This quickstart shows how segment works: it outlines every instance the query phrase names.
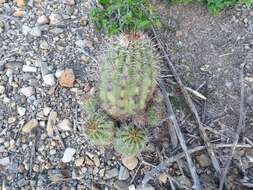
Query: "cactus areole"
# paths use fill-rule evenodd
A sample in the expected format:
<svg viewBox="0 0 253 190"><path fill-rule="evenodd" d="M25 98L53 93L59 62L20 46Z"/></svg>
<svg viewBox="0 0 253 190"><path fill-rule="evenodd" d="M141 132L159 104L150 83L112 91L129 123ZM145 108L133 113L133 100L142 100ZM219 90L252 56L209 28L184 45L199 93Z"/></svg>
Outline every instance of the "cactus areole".
<svg viewBox="0 0 253 190"><path fill-rule="evenodd" d="M126 34L119 37L110 44L101 60L101 79L99 87L99 95L102 106L106 112L114 118L119 119L126 119L145 109L147 101L151 98L156 84L157 71L156 66L158 59L157 54L153 51L151 40L143 34Z"/></svg>

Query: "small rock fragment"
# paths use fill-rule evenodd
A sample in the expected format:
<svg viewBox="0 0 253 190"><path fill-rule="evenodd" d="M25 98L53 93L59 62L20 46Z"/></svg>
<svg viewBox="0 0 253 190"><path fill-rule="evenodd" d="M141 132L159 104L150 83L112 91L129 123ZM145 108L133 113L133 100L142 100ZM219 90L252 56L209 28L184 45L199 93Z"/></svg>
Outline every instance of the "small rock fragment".
<svg viewBox="0 0 253 190"><path fill-rule="evenodd" d="M35 28L31 28L30 33L30 34L35 37L39 37L43 34L42 33L39 27L33 27Z"/></svg>
<svg viewBox="0 0 253 190"><path fill-rule="evenodd" d="M202 154L196 157L196 158L199 163L201 167L207 167L211 165L211 161L209 157L205 154Z"/></svg>
<svg viewBox="0 0 253 190"><path fill-rule="evenodd" d="M72 161L73 157L76 152L76 150L72 148L66 148L66 149L63 156L62 161L63 163L67 163L71 161Z"/></svg>
<svg viewBox="0 0 253 190"><path fill-rule="evenodd" d="M24 7L25 5L25 0L16 0L17 6L20 7Z"/></svg>
<svg viewBox="0 0 253 190"><path fill-rule="evenodd" d="M11 124L15 122L16 121L16 117L11 117L9 118L8 119L8 124Z"/></svg>
<svg viewBox="0 0 253 190"><path fill-rule="evenodd" d="M3 166L8 166L10 163L10 158L9 157L5 157L5 158L0 159L0 165Z"/></svg>
<svg viewBox="0 0 253 190"><path fill-rule="evenodd" d="M133 184L129 186L128 189L129 190L136 190L135 185Z"/></svg>
<svg viewBox="0 0 253 190"><path fill-rule="evenodd" d="M118 176L119 172L117 168L112 168L114 169L108 170L105 172L105 177L106 179L110 179L115 177Z"/></svg>
<svg viewBox="0 0 253 190"><path fill-rule="evenodd" d="M39 124L37 120L35 119L33 119L31 120L24 125L22 129L22 132L26 133L30 133L31 131L37 127L38 127L38 123Z"/></svg>
<svg viewBox="0 0 253 190"><path fill-rule="evenodd" d="M44 83L49 86L54 86L56 83L54 77L54 75L52 74L46 74L48 75L44 75L43 78Z"/></svg>
<svg viewBox="0 0 253 190"><path fill-rule="evenodd" d="M65 70L57 70L55 73L55 77L57 78L61 78L60 77L64 71Z"/></svg>
<svg viewBox="0 0 253 190"><path fill-rule="evenodd" d="M22 32L25 36L29 34L31 30L32 29L28 26L24 25L22 27Z"/></svg>
<svg viewBox="0 0 253 190"><path fill-rule="evenodd" d="M138 186L136 190L154 190L156 189L152 186L148 184L144 185L146 186Z"/></svg>
<svg viewBox="0 0 253 190"><path fill-rule="evenodd" d="M49 46L47 42L48 41L43 40L42 42L41 40L40 47L42 50L48 50Z"/></svg>
<svg viewBox="0 0 253 190"><path fill-rule="evenodd" d="M44 116L48 116L51 110L51 108L50 107L47 107L43 108L43 110Z"/></svg>
<svg viewBox="0 0 253 190"><path fill-rule="evenodd" d="M72 129L72 123L67 119L62 120L58 125L58 128L63 131L71 131Z"/></svg>
<svg viewBox="0 0 253 190"><path fill-rule="evenodd" d="M49 16L50 24L51 25L56 25L60 23L62 19L62 18L59 14L55 14L53 13Z"/></svg>
<svg viewBox="0 0 253 190"><path fill-rule="evenodd" d="M78 167L82 166L84 162L84 157L81 157L75 160L75 166Z"/></svg>
<svg viewBox="0 0 253 190"><path fill-rule="evenodd" d="M127 169L128 168L126 168L123 166L121 166L119 172L119 174L118 179L121 180L127 180L129 177L129 173Z"/></svg>
<svg viewBox="0 0 253 190"><path fill-rule="evenodd" d="M22 70L24 72L30 72L34 73L37 72L37 68L32 66L27 65L23 65Z"/></svg>
<svg viewBox="0 0 253 190"><path fill-rule="evenodd" d="M50 137L54 136L53 135L53 131L54 132L53 128L55 125L57 117L57 112L56 112L52 110L49 115L48 117L47 128L47 132Z"/></svg>
<svg viewBox="0 0 253 190"><path fill-rule="evenodd" d="M18 10L14 12L13 15L13 16L18 17L23 17L25 13L24 11Z"/></svg>
<svg viewBox="0 0 253 190"><path fill-rule="evenodd" d="M0 86L0 94L3 94L5 91L5 87L1 85Z"/></svg>
<svg viewBox="0 0 253 190"><path fill-rule="evenodd" d="M17 112L20 116L24 116L26 112L26 109L23 107L17 107Z"/></svg>
<svg viewBox="0 0 253 190"><path fill-rule="evenodd" d="M136 157L132 157L130 156L128 157L122 157L122 159L121 159L124 166L130 170L133 170L138 164L138 159Z"/></svg>
<svg viewBox="0 0 253 190"><path fill-rule="evenodd" d="M27 87L24 87L19 90L20 93L27 97L29 97L33 95L34 94L34 90L33 87L29 87L31 86Z"/></svg>
<svg viewBox="0 0 253 190"><path fill-rule="evenodd" d="M7 1L5 0L0 0L0 5L5 3Z"/></svg>
<svg viewBox="0 0 253 190"><path fill-rule="evenodd" d="M75 79L75 77L74 73L72 69L65 69L63 73L61 75L59 79L59 82L62 87L69 87L69 88L73 87Z"/></svg>
<svg viewBox="0 0 253 190"><path fill-rule="evenodd" d="M43 15L41 15L37 20L37 24L40 25L49 24L49 20L47 16Z"/></svg>
<svg viewBox="0 0 253 190"><path fill-rule="evenodd" d="M75 5L75 0L63 0L63 3L67 5Z"/></svg>
<svg viewBox="0 0 253 190"><path fill-rule="evenodd" d="M163 174L160 174L158 178L161 183L166 184L168 179L168 175L165 173L161 173Z"/></svg>

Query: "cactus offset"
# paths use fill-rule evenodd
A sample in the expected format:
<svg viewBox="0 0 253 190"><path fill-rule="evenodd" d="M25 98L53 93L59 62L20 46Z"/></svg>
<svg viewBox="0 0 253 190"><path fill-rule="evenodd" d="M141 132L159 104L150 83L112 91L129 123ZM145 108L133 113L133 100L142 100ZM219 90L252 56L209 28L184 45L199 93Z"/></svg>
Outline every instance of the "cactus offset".
<svg viewBox="0 0 253 190"><path fill-rule="evenodd" d="M96 144L101 145L106 145L110 144L114 135L114 126L113 122L105 118L103 115L95 114L86 122L85 127L85 132L88 137Z"/></svg>
<svg viewBox="0 0 253 190"><path fill-rule="evenodd" d="M157 71L155 67L158 59L152 48L152 43L145 35L123 35L119 40L112 44L101 62L102 66L101 73L101 80L99 88L99 95L102 106L112 117L119 119L125 119L145 109L147 101L151 98L153 92L156 84Z"/></svg>
<svg viewBox="0 0 253 190"><path fill-rule="evenodd" d="M116 134L116 136L114 140L114 146L116 150L120 153L125 156L132 156L137 155L141 151L144 149L146 141L145 136L145 132L141 129L135 127L129 126L123 126L126 127L122 130L118 130Z"/></svg>

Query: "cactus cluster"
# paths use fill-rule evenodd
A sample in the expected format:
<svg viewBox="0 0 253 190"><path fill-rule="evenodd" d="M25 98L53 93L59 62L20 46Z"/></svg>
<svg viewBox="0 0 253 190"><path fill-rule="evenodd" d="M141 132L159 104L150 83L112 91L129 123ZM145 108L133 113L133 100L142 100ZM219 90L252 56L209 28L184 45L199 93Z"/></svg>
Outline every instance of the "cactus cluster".
<svg viewBox="0 0 253 190"><path fill-rule="evenodd" d="M85 97L84 108L89 114L89 119L85 124L85 131L87 136L95 143L101 145L106 145L112 143L117 151L123 155L128 156L134 156L144 149L146 142L146 136L144 128L147 124L154 125L158 123L160 118L157 114L157 107L150 106L146 106L155 100L150 101L153 97L156 85L156 80L158 73L157 66L158 58L156 54L153 50L151 40L142 34L136 34L132 35L122 35L112 42L107 50L100 60L101 68L101 77L97 93L92 97ZM113 123L118 120L119 126Z"/></svg>

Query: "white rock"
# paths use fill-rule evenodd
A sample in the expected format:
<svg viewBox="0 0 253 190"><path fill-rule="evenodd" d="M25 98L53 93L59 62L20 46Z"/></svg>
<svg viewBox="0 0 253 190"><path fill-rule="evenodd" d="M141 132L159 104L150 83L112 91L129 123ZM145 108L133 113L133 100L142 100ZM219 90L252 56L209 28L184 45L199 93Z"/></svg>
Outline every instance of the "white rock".
<svg viewBox="0 0 253 190"><path fill-rule="evenodd" d="M10 163L10 158L9 157L5 157L5 158L0 159L0 165L4 166L8 166Z"/></svg>
<svg viewBox="0 0 253 190"><path fill-rule="evenodd" d="M83 165L84 161L84 157L81 157L75 160L75 166L79 167Z"/></svg>
<svg viewBox="0 0 253 190"><path fill-rule="evenodd" d="M49 22L49 20L47 16L43 15L42 15L37 19L37 23L40 25L48 24Z"/></svg>
<svg viewBox="0 0 253 190"><path fill-rule="evenodd" d="M81 48L90 48L94 45L93 44L91 41L87 40L77 40L75 43L75 45Z"/></svg>
<svg viewBox="0 0 253 190"><path fill-rule="evenodd" d="M129 177L129 173L127 169L128 168L126 168L123 166L121 166L119 172L119 174L118 179L121 180L127 180Z"/></svg>
<svg viewBox="0 0 253 190"><path fill-rule="evenodd" d="M64 71L65 70L57 70L55 73L55 77L58 78L59 78Z"/></svg>
<svg viewBox="0 0 253 190"><path fill-rule="evenodd" d="M135 185L133 184L129 186L128 189L129 190L136 190Z"/></svg>
<svg viewBox="0 0 253 190"><path fill-rule="evenodd" d="M0 94L3 94L5 90L5 87L1 85L0 86Z"/></svg>
<svg viewBox="0 0 253 190"><path fill-rule="evenodd" d="M20 116L24 116L26 112L26 109L23 107L17 107L17 112Z"/></svg>
<svg viewBox="0 0 253 190"><path fill-rule="evenodd" d="M43 40L42 42L41 40L40 47L41 49L46 50L50 47L49 46L47 42L48 41Z"/></svg>
<svg viewBox="0 0 253 190"><path fill-rule="evenodd" d="M22 28L22 32L25 36L29 34L27 33L30 33L31 29L29 26L23 25Z"/></svg>
<svg viewBox="0 0 253 190"><path fill-rule="evenodd" d="M76 152L76 150L72 148L66 148L66 149L63 156L62 161L63 163L67 163L71 161L72 161L73 157Z"/></svg>
<svg viewBox="0 0 253 190"><path fill-rule="evenodd" d="M50 25L55 25L60 23L62 19L62 17L58 14L56 14L52 13L49 17L50 21Z"/></svg>
<svg viewBox="0 0 253 190"><path fill-rule="evenodd" d="M5 73L8 78L12 78L13 76L13 70L9 69L7 69L6 73Z"/></svg>
<svg viewBox="0 0 253 190"><path fill-rule="evenodd" d="M63 0L63 3L67 5L75 5L75 0Z"/></svg>
<svg viewBox="0 0 253 190"><path fill-rule="evenodd" d="M124 166L130 170L133 170L138 164L138 159L136 157L132 157L130 156L128 157L122 157L122 159L121 159Z"/></svg>
<svg viewBox="0 0 253 190"><path fill-rule="evenodd" d="M52 74L48 74L43 76L43 80L46 85L52 86L56 84L54 77L54 75Z"/></svg>
<svg viewBox="0 0 253 190"><path fill-rule="evenodd" d="M63 131L71 131L72 129L72 123L67 119L62 120L58 125L58 128Z"/></svg>
<svg viewBox="0 0 253 190"><path fill-rule="evenodd" d="M25 72L30 72L34 73L37 72L37 68L32 66L27 65L23 65L22 71Z"/></svg>
<svg viewBox="0 0 253 190"><path fill-rule="evenodd" d="M33 95L34 94L34 90L33 87L29 87L31 86L27 87L24 87L19 90L19 92L27 97L29 97Z"/></svg>
<svg viewBox="0 0 253 190"><path fill-rule="evenodd" d="M42 33L39 27L35 27L30 30L30 35L34 36L35 37L39 37L43 34Z"/></svg>
<svg viewBox="0 0 253 190"><path fill-rule="evenodd" d="M44 109L43 107L43 112L45 116L48 116L51 110L51 108L49 107L45 107Z"/></svg>

